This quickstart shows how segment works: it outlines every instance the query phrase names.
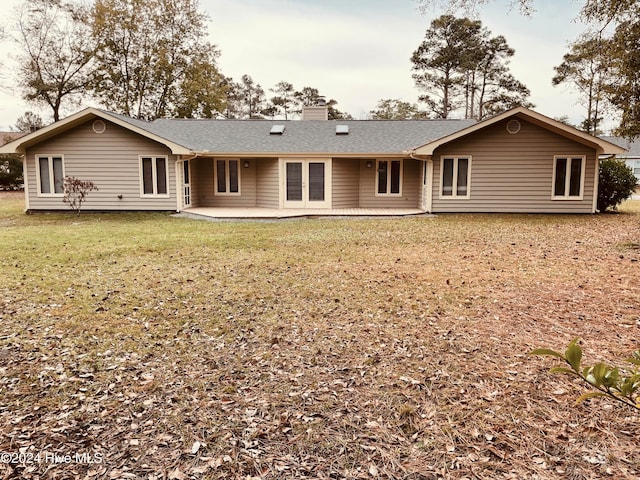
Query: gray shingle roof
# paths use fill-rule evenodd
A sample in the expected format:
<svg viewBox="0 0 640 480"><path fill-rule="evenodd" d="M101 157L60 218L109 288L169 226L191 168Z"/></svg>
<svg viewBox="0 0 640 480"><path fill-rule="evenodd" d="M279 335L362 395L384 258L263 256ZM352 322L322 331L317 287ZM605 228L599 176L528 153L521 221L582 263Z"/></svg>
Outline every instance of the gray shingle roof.
<svg viewBox="0 0 640 480"><path fill-rule="evenodd" d="M400 121L366 120L307 121L297 120L219 120L197 119L163 119L147 122L117 115L120 119L156 135L200 153L209 152L232 154L249 153L344 153L353 154L382 153L397 154L422 145L463 129L475 123L473 120L414 120ZM283 135L270 135L272 125L284 125L285 129ZM349 125L349 135L336 135L336 125Z"/></svg>
<svg viewBox="0 0 640 480"><path fill-rule="evenodd" d="M615 144L627 150L627 152L617 156L622 157L640 157L640 139L636 139L633 141L620 137L608 136L601 136L602 139Z"/></svg>

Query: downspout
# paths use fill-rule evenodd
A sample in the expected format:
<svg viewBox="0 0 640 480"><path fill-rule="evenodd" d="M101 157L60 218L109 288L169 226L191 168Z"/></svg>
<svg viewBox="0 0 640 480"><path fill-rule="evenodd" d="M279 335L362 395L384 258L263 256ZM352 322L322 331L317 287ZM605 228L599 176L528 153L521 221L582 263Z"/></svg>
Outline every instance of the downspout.
<svg viewBox="0 0 640 480"><path fill-rule="evenodd" d="M194 159L199 156L196 152L192 157L188 158L183 158L181 154L179 160L175 162L176 194L176 212L179 213L184 205L184 180L181 175L179 164L183 164L185 161L189 161ZM177 180L182 179L180 182ZM177 184L180 183L180 185Z"/></svg>
<svg viewBox="0 0 640 480"><path fill-rule="evenodd" d="M429 177L427 180L427 186L426 184L427 192L427 199L425 209L427 213L432 213L433 189L433 171L434 173L433 161L430 155L428 158L420 158L416 156L413 150L409 152L409 156L411 159L418 160L423 162L427 162L427 168Z"/></svg>

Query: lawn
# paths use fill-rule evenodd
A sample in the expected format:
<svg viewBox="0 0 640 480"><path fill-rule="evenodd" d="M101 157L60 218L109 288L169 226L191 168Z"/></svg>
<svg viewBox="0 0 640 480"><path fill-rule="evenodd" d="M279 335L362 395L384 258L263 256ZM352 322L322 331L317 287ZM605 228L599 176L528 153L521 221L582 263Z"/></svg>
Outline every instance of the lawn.
<svg viewBox="0 0 640 480"><path fill-rule="evenodd" d="M637 479L640 475L640 414L599 398L575 406L575 399L586 390L578 382L547 372L559 363L550 358L527 355L535 347L562 349L573 337L581 337L587 363L603 360L619 364L640 345L640 201L626 203L619 214L574 216L544 215L444 215L433 218L337 219L237 222L212 222L173 217L166 214L23 214L21 199L0 197L0 372L0 450L14 455L0 458L0 478L181 479L379 478L398 479Z"/></svg>

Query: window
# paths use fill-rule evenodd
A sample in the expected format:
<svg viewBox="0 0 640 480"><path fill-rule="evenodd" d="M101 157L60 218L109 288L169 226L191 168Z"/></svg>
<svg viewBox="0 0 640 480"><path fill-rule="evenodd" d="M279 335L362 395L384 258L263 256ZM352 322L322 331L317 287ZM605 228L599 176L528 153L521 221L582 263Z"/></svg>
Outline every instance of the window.
<svg viewBox="0 0 640 480"><path fill-rule="evenodd" d="M240 161L236 159L229 159L225 160L215 160L215 175L216 195L240 195Z"/></svg>
<svg viewBox="0 0 640 480"><path fill-rule="evenodd" d="M39 195L64 195L64 164L62 156L46 156L36 155Z"/></svg>
<svg viewBox="0 0 640 480"><path fill-rule="evenodd" d="M168 178L167 157L140 157L141 180L141 196L169 196L168 189Z"/></svg>
<svg viewBox="0 0 640 480"><path fill-rule="evenodd" d="M377 160L377 180L376 178L377 186L376 195L401 195L402 171L402 164L401 160Z"/></svg>
<svg viewBox="0 0 640 480"><path fill-rule="evenodd" d="M554 156L553 183L553 192L552 199L582 199L584 183L584 173L585 156L579 156L573 157L565 156Z"/></svg>
<svg viewBox="0 0 640 480"><path fill-rule="evenodd" d="M445 197L470 199L471 157L441 157L441 187L440 196Z"/></svg>

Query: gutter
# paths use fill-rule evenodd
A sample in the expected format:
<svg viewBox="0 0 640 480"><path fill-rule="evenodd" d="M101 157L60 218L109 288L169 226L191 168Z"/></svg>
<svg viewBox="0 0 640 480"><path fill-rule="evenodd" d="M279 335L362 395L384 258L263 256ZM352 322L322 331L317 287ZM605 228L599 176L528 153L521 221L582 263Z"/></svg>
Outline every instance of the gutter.
<svg viewBox="0 0 640 480"><path fill-rule="evenodd" d="M283 158L353 158L358 159L381 158L406 158L410 152L340 152L280 152L276 151L270 152L230 152L208 151L199 151L195 156L211 158L215 157L226 158L268 158L272 159Z"/></svg>

